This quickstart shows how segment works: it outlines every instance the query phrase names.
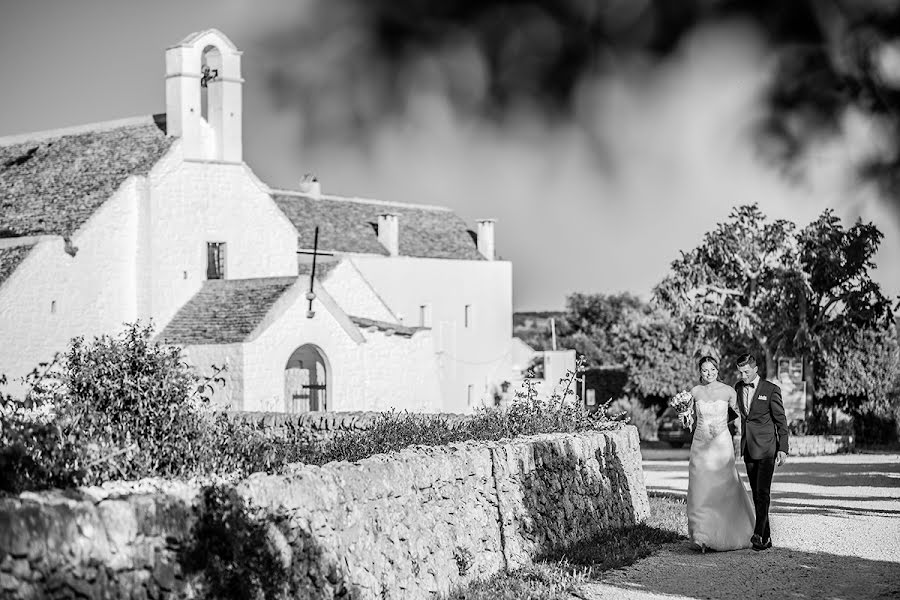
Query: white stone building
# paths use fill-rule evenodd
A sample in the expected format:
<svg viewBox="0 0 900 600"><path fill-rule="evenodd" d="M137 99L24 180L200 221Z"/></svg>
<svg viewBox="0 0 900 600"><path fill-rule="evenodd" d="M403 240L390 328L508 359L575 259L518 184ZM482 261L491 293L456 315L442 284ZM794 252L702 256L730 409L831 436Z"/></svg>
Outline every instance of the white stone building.
<svg viewBox="0 0 900 600"><path fill-rule="evenodd" d="M446 208L323 195L315 181L307 180L299 191L273 190L258 179L242 157L241 53L222 33L212 30L193 34L166 52L166 114L0 139L0 371L13 380L12 393L20 377L67 346L71 337L120 332L125 322L153 322L159 341L181 345L191 363L207 373L212 365L225 365L226 385L217 392L217 400L236 410L378 410L391 408L424 411L466 412L490 396L487 391L509 376L511 356L511 264L494 258L493 221L479 221L475 232ZM312 285L310 257L316 226L319 230L317 268Z"/></svg>

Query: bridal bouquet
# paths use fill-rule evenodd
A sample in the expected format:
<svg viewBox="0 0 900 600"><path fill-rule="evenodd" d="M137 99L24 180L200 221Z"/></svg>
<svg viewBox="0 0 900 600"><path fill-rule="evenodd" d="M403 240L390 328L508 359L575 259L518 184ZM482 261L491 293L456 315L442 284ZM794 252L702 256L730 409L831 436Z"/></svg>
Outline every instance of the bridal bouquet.
<svg viewBox="0 0 900 600"><path fill-rule="evenodd" d="M690 428L693 423L693 415L691 410L693 402L693 397L691 393L686 391L681 391L672 398L668 403L680 416L686 428Z"/></svg>

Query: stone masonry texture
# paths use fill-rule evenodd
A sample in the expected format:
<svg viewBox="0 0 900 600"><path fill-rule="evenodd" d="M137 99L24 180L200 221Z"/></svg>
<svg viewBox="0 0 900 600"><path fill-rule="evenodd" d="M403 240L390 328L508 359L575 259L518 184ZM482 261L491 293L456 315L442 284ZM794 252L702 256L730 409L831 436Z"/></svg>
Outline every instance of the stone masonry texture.
<svg viewBox="0 0 900 600"><path fill-rule="evenodd" d="M479 577L528 564L536 555L602 531L643 521L649 513L636 429L628 425L619 431L538 435L494 442L468 442L436 447L419 446L350 463L331 463L321 467L296 464L282 475L255 474L237 484L237 491L253 506L279 516L278 527L271 527L273 542L290 571L296 598L428 598ZM162 598L190 596L197 582L184 577L175 555L190 534L199 484L144 480L75 490L28 493L0 499L0 598Z"/></svg>

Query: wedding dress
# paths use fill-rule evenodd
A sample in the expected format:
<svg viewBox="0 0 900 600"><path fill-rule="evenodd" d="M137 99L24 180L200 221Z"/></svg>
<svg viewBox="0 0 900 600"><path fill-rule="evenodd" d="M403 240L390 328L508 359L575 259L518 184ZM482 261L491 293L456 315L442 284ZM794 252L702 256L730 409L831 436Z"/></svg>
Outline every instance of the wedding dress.
<svg viewBox="0 0 900 600"><path fill-rule="evenodd" d="M734 449L731 436L727 426L728 402L724 400L696 400L695 404L697 420L690 452L687 504L688 528L690 540L700 547L716 550L732 550L750 547L750 540L755 526L755 513L752 501L740 480L735 466Z"/></svg>

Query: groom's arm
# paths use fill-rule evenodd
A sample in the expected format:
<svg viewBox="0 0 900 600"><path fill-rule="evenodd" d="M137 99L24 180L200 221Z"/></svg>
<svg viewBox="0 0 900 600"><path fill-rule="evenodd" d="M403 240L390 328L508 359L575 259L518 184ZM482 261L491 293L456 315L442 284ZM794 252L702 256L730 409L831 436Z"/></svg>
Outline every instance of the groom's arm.
<svg viewBox="0 0 900 600"><path fill-rule="evenodd" d="M789 446L788 442L789 434L781 393L781 390L779 386L772 384L773 390L770 396L770 413L775 425L778 443L778 451L787 453Z"/></svg>
<svg viewBox="0 0 900 600"><path fill-rule="evenodd" d="M728 412L726 420L729 423L739 418L740 414L739 409L737 402L737 394L733 388L729 397L728 406Z"/></svg>

